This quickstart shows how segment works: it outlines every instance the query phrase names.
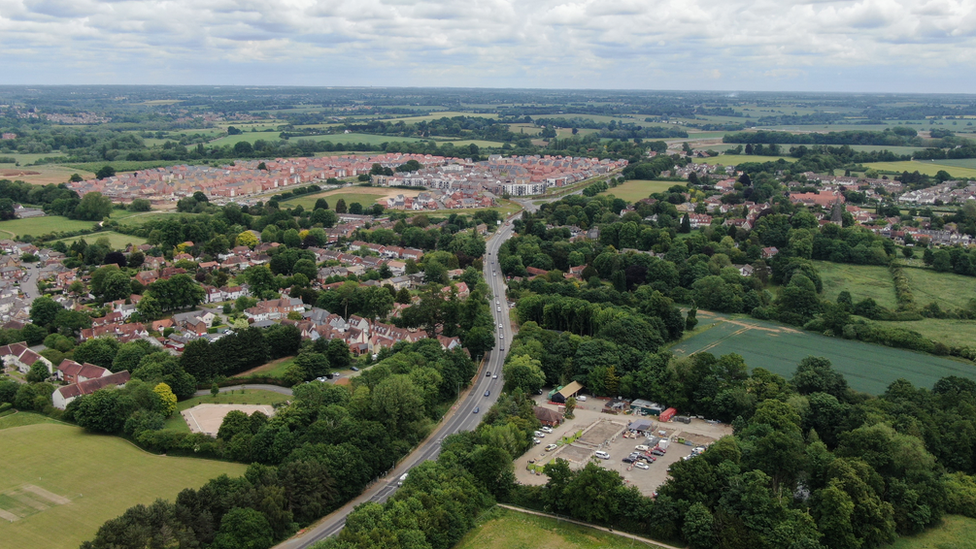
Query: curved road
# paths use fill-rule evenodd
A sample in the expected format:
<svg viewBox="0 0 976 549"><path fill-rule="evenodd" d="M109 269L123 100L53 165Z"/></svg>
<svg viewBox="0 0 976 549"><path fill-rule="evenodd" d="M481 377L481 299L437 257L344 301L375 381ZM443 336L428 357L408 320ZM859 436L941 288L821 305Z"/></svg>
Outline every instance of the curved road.
<svg viewBox="0 0 976 549"><path fill-rule="evenodd" d="M497 263L498 251L502 243L512 236L512 227L504 224L487 242L484 275L492 294L491 306L496 325L494 350L486 355L485 368L478 373L471 387L459 401L434 433L386 476L365 490L361 495L307 529L302 533L277 545L275 549L304 549L339 532L344 526L346 516L358 505L367 501L383 503L396 491L399 477L421 462L438 457L442 440L447 436L462 431L473 430L480 422L481 414L487 411L495 402L503 384L501 370L509 343L514 334L509 317L509 309L505 296L505 281ZM497 379L491 376L499 374Z"/></svg>

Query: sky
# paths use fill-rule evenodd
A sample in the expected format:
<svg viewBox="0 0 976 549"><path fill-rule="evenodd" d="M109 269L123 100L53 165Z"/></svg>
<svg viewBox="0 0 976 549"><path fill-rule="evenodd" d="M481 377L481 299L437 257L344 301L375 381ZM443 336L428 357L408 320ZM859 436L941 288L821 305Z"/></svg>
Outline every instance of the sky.
<svg viewBox="0 0 976 549"><path fill-rule="evenodd" d="M619 89L973 93L976 87L976 0L864 0L842 1L746 0L418 0L0 0L0 84L179 84Z"/></svg>

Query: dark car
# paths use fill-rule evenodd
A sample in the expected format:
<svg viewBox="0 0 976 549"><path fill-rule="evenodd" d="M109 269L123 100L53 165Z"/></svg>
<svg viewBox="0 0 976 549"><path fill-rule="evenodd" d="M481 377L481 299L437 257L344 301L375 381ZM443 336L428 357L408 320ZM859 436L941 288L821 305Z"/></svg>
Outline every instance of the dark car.
<svg viewBox="0 0 976 549"><path fill-rule="evenodd" d="M486 397L490 396L490 390L486 390L484 394L485 398Z"/></svg>
<svg viewBox="0 0 976 549"><path fill-rule="evenodd" d="M480 407L476 407L473 411L472 413L476 414L479 413L480 409Z"/></svg>
<svg viewBox="0 0 976 549"><path fill-rule="evenodd" d="M633 463L635 460L635 458L631 456L624 457L622 461L626 463Z"/></svg>
<svg viewBox="0 0 976 549"><path fill-rule="evenodd" d="M355 366L352 366L350 369L355 372L358 372L359 370L359 368Z"/></svg>
<svg viewBox="0 0 976 549"><path fill-rule="evenodd" d="M486 371L486 377L490 377L491 375L491 371Z"/></svg>
<svg viewBox="0 0 976 549"><path fill-rule="evenodd" d="M651 450L651 454L658 456L664 456L665 452L661 449L659 448L655 448Z"/></svg>

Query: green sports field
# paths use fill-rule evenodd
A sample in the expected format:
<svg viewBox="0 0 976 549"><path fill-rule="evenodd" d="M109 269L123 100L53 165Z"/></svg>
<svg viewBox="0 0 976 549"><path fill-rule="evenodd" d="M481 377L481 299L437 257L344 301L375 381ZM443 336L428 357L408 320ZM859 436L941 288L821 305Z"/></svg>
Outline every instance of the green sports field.
<svg viewBox="0 0 976 549"><path fill-rule="evenodd" d="M905 378L917 386L930 388L942 377L953 375L976 380L976 366L966 363L930 355L838 338L833 338L799 330L791 327L749 319L716 321L713 326L675 344L671 349L678 358L698 352L709 352L716 356L734 353L741 355L750 368L761 367L790 379L800 361L808 356L820 356L829 359L835 369L843 374L853 389L872 394L882 393L890 383L900 378ZM698 316L704 320L711 313L699 311Z"/></svg>
<svg viewBox="0 0 976 549"><path fill-rule="evenodd" d="M77 427L60 424L37 424L3 429L0 434L0 502L0 545L6 549L74 549L86 540L92 538L101 524L137 504L149 504L158 498L173 500L182 489L200 487L210 479L224 473L237 477L245 471L246 465L200 459L157 456L144 452L121 438L90 434Z"/></svg>
<svg viewBox="0 0 976 549"><path fill-rule="evenodd" d="M611 195L629 202L635 202L642 199L647 198L654 193L663 192L673 186L682 184L681 182L671 181L643 180L630 180L599 194Z"/></svg>

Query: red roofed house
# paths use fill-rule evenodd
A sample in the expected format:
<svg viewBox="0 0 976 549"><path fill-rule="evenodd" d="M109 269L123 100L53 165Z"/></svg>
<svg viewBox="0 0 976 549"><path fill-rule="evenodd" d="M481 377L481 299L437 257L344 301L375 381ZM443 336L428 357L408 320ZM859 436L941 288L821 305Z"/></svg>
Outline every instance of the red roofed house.
<svg viewBox="0 0 976 549"><path fill-rule="evenodd" d="M96 365L87 363L81 364L69 359L64 359L57 369L57 379L64 381L70 384L75 384L92 379L102 378L111 375L111 371Z"/></svg>
<svg viewBox="0 0 976 549"><path fill-rule="evenodd" d="M22 373L28 373L31 367L34 363L39 361L47 366L50 373L54 371L53 364L47 359L28 348L26 342L21 342L0 347L0 353L4 366L14 366Z"/></svg>
<svg viewBox="0 0 976 549"><path fill-rule="evenodd" d="M52 402L54 407L63 410L74 400L78 397L91 394L100 389L114 387L124 387L131 377L128 371L122 371L117 373L61 387L52 394Z"/></svg>

